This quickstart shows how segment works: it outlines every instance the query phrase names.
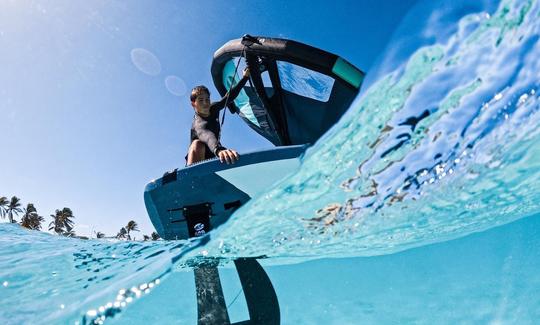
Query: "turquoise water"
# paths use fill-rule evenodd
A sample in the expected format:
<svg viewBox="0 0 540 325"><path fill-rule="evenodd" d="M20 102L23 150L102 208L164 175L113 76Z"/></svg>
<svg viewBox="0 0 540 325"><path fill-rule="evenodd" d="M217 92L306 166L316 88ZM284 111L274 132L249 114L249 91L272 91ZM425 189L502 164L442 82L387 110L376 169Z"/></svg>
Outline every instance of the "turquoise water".
<svg viewBox="0 0 540 325"><path fill-rule="evenodd" d="M261 262L273 284L279 300L283 324L406 323L534 323L540 313L540 243L540 127L540 3L532 1L504 1L493 11L460 12L443 24L444 11L433 10L422 33L428 41L400 61L391 47L365 93L353 104L347 115L306 154L300 170L239 210L230 221L202 242L135 242L83 241L23 230L15 225L0 224L0 319L4 323L151 323L195 323L198 317L191 261L219 256L223 289L232 322L249 317L236 273L229 260L237 257L266 256Z"/></svg>

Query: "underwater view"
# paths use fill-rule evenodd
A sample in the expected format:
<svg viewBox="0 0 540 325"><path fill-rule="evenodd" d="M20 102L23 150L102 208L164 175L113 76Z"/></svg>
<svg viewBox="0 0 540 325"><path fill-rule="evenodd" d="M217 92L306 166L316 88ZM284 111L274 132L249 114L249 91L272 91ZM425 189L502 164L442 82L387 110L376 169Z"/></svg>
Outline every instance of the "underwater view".
<svg viewBox="0 0 540 325"><path fill-rule="evenodd" d="M238 209L226 223L205 236L186 240L126 241L111 239L80 240L25 229L16 224L0 223L0 323L5 324L43 323L48 324L418 324L448 323L473 324L535 324L540 316L540 81L540 2L532 1L489 2L456 8L441 8L427 2L418 3L404 18L375 67L368 69L362 91L339 122L306 151L297 170ZM411 24L422 13L426 18L414 37L410 35ZM217 311L203 306L218 302L227 309ZM218 281L204 284L202 277ZM301 77L291 76L293 85Z"/></svg>

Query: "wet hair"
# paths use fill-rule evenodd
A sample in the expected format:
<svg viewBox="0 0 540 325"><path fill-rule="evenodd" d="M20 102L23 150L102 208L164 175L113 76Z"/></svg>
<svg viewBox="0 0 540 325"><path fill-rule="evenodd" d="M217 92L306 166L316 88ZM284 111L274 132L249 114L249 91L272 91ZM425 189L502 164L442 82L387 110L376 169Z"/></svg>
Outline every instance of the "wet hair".
<svg viewBox="0 0 540 325"><path fill-rule="evenodd" d="M203 93L205 93L209 95L210 97L210 93L208 89L208 88L203 85L199 85L199 86L194 87L191 92L190 98L191 102L194 102L199 95Z"/></svg>

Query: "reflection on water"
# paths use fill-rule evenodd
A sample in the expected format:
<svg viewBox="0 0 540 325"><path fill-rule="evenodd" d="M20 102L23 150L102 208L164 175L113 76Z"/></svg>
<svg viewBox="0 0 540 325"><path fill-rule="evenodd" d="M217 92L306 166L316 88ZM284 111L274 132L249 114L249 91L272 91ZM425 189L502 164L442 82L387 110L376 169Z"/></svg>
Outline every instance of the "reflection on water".
<svg viewBox="0 0 540 325"><path fill-rule="evenodd" d="M68 324L81 320L81 315L92 310L99 310L100 306L106 307L108 303L127 301L130 288L154 282L169 271L173 262L195 247L197 242L178 241L174 242L113 242L105 240L87 241L56 236L36 231L29 231L14 224L0 224L0 281L9 285L1 287L0 302L5 306L10 305L13 301L17 301L17 308L0 308L0 319L16 324L32 322L39 318L43 323L58 323L59 318ZM127 292L124 300L118 299L119 292L123 289Z"/></svg>
<svg viewBox="0 0 540 325"><path fill-rule="evenodd" d="M540 315L540 297L536 294L540 288L540 277L536 271L540 265L540 214L504 226L456 240L426 246L400 253L382 256L316 260L297 264L283 264L264 259L259 259L276 292L282 324L382 324L411 323L434 324L442 323L489 324L533 324ZM197 324L198 311L194 273L190 268L181 268L170 274L164 283L137 304L130 307L120 317L112 319L112 323L142 323ZM224 300L231 323L236 323L250 319L247 300L234 265L226 264L219 268ZM264 306L265 301L257 301Z"/></svg>
<svg viewBox="0 0 540 325"><path fill-rule="evenodd" d="M143 283L137 286L134 286L129 289L120 289L114 301L111 301L95 309L88 310L82 317L82 324L104 324L105 320L118 314L131 303L136 299L140 298L144 295L149 294L153 288L161 283L161 279L157 278L147 283Z"/></svg>
<svg viewBox="0 0 540 325"><path fill-rule="evenodd" d="M174 269L172 263L185 251L194 247L187 243L169 242L133 243L75 240L22 230L19 226L0 224L0 265L0 275L0 303L5 307L17 301L17 308L0 308L0 319L7 324L31 323L38 319L44 323L98 324L105 319L105 323L134 324L162 323L171 324L195 324L208 313L214 315L219 311L233 324L255 319L253 315L274 316L273 321L288 324L428 323L534 323L540 314L540 277L537 271L540 266L540 214L513 223L455 240L421 247L399 253L381 256L315 260L307 262L297 259L245 259L235 263L222 260L203 259L192 265L181 261ZM82 288L92 276L98 273L102 278L86 289ZM109 264L106 257L118 259L118 267ZM155 267L140 268L149 262ZM73 254L84 249L84 255Z"/></svg>

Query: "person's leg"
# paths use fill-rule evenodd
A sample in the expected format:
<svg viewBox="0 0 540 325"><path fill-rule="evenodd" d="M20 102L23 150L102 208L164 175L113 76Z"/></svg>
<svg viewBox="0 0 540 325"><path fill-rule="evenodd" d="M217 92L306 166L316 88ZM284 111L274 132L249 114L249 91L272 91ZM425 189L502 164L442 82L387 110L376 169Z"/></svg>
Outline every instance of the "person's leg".
<svg viewBox="0 0 540 325"><path fill-rule="evenodd" d="M199 140L194 140L191 144L188 153L187 164L188 166L194 163L201 161L205 159L205 153L206 147L205 143Z"/></svg>

